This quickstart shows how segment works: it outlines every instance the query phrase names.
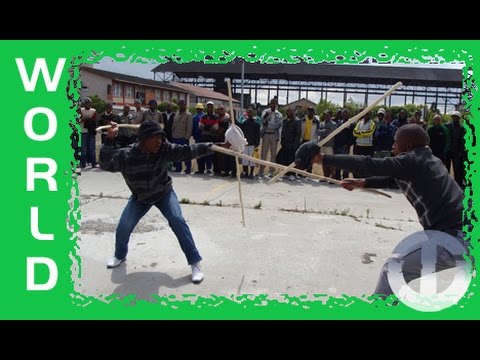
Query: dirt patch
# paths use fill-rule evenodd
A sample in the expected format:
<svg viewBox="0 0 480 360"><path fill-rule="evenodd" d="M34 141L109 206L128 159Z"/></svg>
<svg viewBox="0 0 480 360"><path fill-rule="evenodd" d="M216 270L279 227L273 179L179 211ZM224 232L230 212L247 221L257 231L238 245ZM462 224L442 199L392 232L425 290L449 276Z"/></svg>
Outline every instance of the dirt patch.
<svg viewBox="0 0 480 360"><path fill-rule="evenodd" d="M369 264L373 262L372 257L376 257L377 255L374 253L364 253L361 258L362 258L362 263L365 264Z"/></svg>
<svg viewBox="0 0 480 360"><path fill-rule="evenodd" d="M87 234L91 234L100 235L104 233L115 233L117 225L117 223L112 223L104 221L100 219L95 220L88 220L81 223L80 232ZM135 227L134 232L141 233L152 232L157 230L153 225L149 224L140 223Z"/></svg>

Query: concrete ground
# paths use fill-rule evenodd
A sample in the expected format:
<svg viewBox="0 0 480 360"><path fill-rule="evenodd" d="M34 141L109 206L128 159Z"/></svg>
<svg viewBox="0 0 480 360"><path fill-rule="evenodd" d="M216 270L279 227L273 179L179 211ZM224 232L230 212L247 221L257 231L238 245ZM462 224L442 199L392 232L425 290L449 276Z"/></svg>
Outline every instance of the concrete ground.
<svg viewBox="0 0 480 360"><path fill-rule="evenodd" d="M114 270L106 269L106 261L113 256L115 227L130 193L120 174L85 168L79 178L82 218L78 252L81 257L81 270L76 281L76 289L82 293L100 298L112 294L136 294L139 299L150 299L151 294L195 294L205 296L215 295L266 294L277 298L280 294L299 295L327 294L334 296L371 294L376 284L381 267L399 241L410 233L421 230L415 212L402 193L395 190L384 190L392 195L392 199L360 191L349 192L335 185L306 180L289 181L283 180L269 186L266 180L242 180L246 225L242 228L237 183L236 179L202 175L171 174L178 198L191 203L182 205L184 215L191 229L202 257L205 280L199 285L191 284L191 271L174 235L158 209L152 208L139 224L132 235L127 261Z"/></svg>

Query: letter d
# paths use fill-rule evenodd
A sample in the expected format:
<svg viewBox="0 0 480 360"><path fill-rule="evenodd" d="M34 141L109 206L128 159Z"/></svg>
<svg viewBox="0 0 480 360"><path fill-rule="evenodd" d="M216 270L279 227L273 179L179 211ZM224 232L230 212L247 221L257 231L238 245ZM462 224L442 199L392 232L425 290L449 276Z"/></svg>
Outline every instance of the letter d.
<svg viewBox="0 0 480 360"><path fill-rule="evenodd" d="M56 264L52 259L43 257L27 257L27 291L46 291L50 290L55 287L58 279L58 270ZM43 264L48 266L49 272L49 277L47 282L43 284L35 284L35 264Z"/></svg>

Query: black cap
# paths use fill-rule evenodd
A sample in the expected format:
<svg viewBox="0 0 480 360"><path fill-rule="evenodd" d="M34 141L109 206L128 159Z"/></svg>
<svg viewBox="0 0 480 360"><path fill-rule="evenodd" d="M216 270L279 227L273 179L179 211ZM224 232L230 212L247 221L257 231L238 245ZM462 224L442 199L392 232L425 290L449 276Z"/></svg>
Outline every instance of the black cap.
<svg viewBox="0 0 480 360"><path fill-rule="evenodd" d="M315 141L311 141L301 145L298 149L295 154L295 162L297 167L301 169L307 168L310 164L313 157L320 153L320 148Z"/></svg>
<svg viewBox="0 0 480 360"><path fill-rule="evenodd" d="M142 123L139 128L138 136L138 140L141 141L148 138L158 134L161 134L165 138L166 134L158 122L149 120Z"/></svg>

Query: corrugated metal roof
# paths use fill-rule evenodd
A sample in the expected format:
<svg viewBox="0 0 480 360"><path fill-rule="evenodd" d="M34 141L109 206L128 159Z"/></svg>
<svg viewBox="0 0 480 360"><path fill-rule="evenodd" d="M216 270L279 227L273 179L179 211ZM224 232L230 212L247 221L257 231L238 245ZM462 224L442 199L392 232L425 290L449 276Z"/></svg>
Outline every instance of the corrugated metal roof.
<svg viewBox="0 0 480 360"><path fill-rule="evenodd" d="M198 97L203 97L208 99L212 99L224 101L229 101L229 97L221 93L213 91L209 89L196 86L184 83L172 82L169 83L179 88L183 88L187 91ZM239 103L239 101L235 99L232 99L232 103L233 102Z"/></svg>
<svg viewBox="0 0 480 360"><path fill-rule="evenodd" d="M401 81L405 85L449 87L461 88L462 84L462 70L430 67L419 67L376 65L353 65L324 63L316 64L308 64L304 62L297 64L262 64L245 62L245 79L267 79L271 78L295 81L316 81L358 83L391 84ZM241 70L241 61L237 60L227 64L205 64L201 62L193 62L185 64L170 63L158 65L151 71L155 72L172 72L181 78L196 78L200 76L207 78L240 78Z"/></svg>

